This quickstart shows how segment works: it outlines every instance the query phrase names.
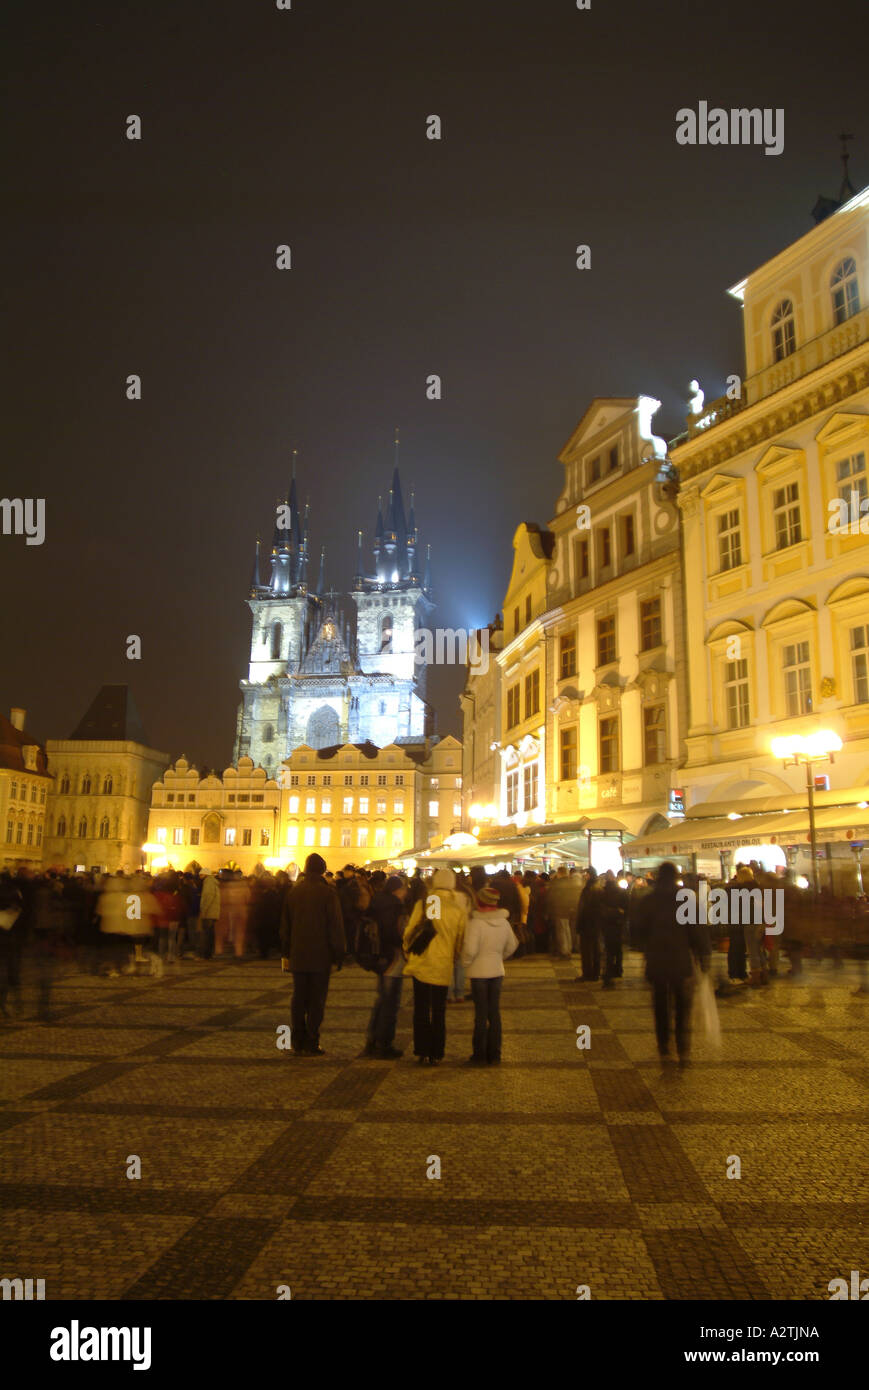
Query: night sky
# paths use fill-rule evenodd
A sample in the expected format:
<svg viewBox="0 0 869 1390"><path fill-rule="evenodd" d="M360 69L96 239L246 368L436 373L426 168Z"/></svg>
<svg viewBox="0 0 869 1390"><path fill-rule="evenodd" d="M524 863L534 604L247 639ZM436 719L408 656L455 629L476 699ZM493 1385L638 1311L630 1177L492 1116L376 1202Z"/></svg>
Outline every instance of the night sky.
<svg viewBox="0 0 869 1390"><path fill-rule="evenodd" d="M689 379L696 375L711 399L742 366L740 311L725 289L811 227L815 196L839 190L839 131L854 132L850 177L856 189L868 182L864 0L837 0L820 8L742 0L722 6L596 1L584 12L571 0L371 0L213 3L19 3L5 20L5 278L8 286L2 495L46 498L46 538L42 547L1 536L2 648L0 707L24 706L37 737L67 737L102 683L129 681L153 746L212 766L228 764L249 644L247 597L256 532L270 539L276 498L285 495L295 446L301 499L309 496L313 581L324 542L329 580L346 589L354 574L356 528L370 545L379 494L389 489L396 425L405 498L414 486L421 541L432 543L437 624L474 627L490 619L503 600L519 521L549 522L562 478L556 456L594 395L656 394L663 402L655 432L671 436L683 428ZM699 103L785 108L785 152L773 158L757 147L679 147L675 111ZM432 685L441 731L460 732L457 671L439 671ZM127 374L142 375L143 401L125 400ZM142 636L142 661L125 659L127 634ZM142 116L143 140L125 139L126 116ZM428 374L442 375L443 400L426 400ZM575 269L576 244L591 245L592 269ZM293 270L276 270L275 250L291 245ZM443 140L426 139L426 116L442 118Z"/></svg>

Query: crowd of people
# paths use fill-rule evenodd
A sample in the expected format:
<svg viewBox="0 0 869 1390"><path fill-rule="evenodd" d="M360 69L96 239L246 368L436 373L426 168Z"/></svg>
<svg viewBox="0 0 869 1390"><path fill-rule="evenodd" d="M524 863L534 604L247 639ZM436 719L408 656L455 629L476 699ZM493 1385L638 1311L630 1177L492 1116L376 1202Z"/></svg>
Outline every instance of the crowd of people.
<svg viewBox="0 0 869 1390"><path fill-rule="evenodd" d="M647 875L560 867L553 873L437 869L429 877L347 867L333 875L319 855L310 854L301 873L212 871L192 864L186 871L106 875L19 872L0 874L0 1019L19 1009L23 962L31 960L37 987L37 1017L52 1021L52 985L58 971L69 965L111 978L144 970L159 976L183 958L192 961L280 957L283 970L292 973L291 1042L295 1055L322 1055L320 1036L331 974L350 957L374 976L374 998L362 1055L398 1059L395 1035L405 976L413 983L413 1051L420 1065L436 1066L445 1056L447 1005L474 1004L472 1066L495 1066L501 1062L502 1032L500 1002L506 959L542 955L581 962L577 980L611 990L622 976L625 948L644 951L659 1050L667 1059L671 1026L680 1060L687 1061L693 982L708 969L714 949L721 952L717 994L764 986L779 971L779 954L786 953L791 974L800 974L804 955L855 956L865 963L869 922L868 899L807 895L786 875L766 875L759 864L741 865L725 888L732 892L757 886L781 888L784 898L784 931L774 934L764 922L740 924L736 913L725 928L680 923L676 891L700 882L667 863Z"/></svg>

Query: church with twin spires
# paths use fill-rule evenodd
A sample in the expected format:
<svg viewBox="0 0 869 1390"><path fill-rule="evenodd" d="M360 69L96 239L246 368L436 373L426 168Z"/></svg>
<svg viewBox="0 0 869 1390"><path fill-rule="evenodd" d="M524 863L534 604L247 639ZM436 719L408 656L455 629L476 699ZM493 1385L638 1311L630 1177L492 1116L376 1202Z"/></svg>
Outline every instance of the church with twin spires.
<svg viewBox="0 0 869 1390"><path fill-rule="evenodd" d="M273 778L293 749L303 745L319 750L346 743L418 744L434 731L433 713L425 698L425 666L415 662L415 631L427 627L433 604L429 552L421 572L419 542L412 497L409 514L405 514L397 460L398 442L396 434L396 461L385 514L379 504L373 544L373 571L366 572L361 530L352 589L346 596L325 587L325 548L321 549L316 583L309 576L308 506L300 516L294 468L287 499L278 503L271 552L264 556L258 539L248 604L253 615L248 676L241 680L233 763L248 755ZM355 622L348 618L340 602L347 596L355 607Z"/></svg>

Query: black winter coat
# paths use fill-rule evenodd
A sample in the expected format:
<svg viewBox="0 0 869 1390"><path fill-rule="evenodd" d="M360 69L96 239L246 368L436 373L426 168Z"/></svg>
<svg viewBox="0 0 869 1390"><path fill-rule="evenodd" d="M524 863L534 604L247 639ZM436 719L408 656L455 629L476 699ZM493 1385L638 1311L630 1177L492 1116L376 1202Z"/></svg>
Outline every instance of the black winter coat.
<svg viewBox="0 0 869 1390"><path fill-rule="evenodd" d="M341 910L336 890L321 876L312 876L299 881L288 889L283 904L280 933L282 956L288 958L292 972L328 972L333 964L341 964L346 952L346 942Z"/></svg>

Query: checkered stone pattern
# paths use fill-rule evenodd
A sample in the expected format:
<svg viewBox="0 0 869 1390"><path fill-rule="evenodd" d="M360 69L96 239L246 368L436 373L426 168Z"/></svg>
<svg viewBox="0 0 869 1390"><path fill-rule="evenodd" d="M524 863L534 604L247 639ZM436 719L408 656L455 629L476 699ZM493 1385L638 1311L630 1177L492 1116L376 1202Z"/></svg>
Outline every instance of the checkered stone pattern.
<svg viewBox="0 0 869 1390"><path fill-rule="evenodd" d="M613 990L576 982L575 964L539 957L509 963L503 994L504 1046L501 1067L469 1068L472 1004L449 1004L447 1058L436 1068L416 1066L411 1044L411 984L407 981L396 1042L406 1053L397 1063L360 1057L374 991L374 978L351 965L332 977L322 1038L325 1057L296 1058L276 1044L289 1015L290 982L272 961L180 962L159 979L66 974L55 986L53 1023L36 1022L34 992L25 988L21 1014L0 1030L0 1277L44 1278L47 1299L276 1299L288 1286L294 1299L576 1299L583 1285L594 1299L827 1299L830 1279L869 1269L869 1179L865 1143L869 1104L869 1000L850 967L807 964L804 975L721 999L722 1045L716 1052L696 1031L690 1068L661 1068L654 1039L650 1001L637 956L627 956L624 977ZM590 1028L590 1047L577 1048L577 1028ZM727 1177L736 1157L742 1176Z"/></svg>

